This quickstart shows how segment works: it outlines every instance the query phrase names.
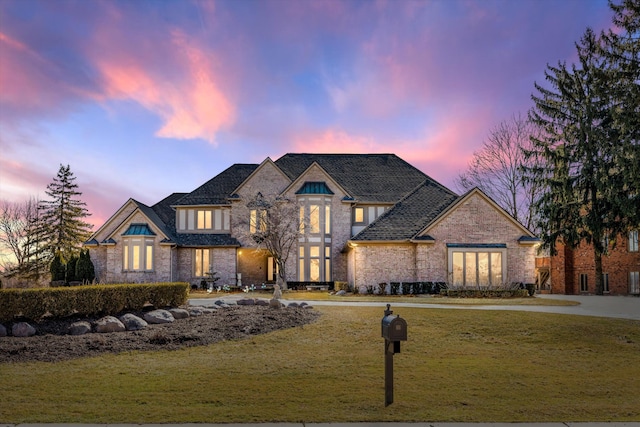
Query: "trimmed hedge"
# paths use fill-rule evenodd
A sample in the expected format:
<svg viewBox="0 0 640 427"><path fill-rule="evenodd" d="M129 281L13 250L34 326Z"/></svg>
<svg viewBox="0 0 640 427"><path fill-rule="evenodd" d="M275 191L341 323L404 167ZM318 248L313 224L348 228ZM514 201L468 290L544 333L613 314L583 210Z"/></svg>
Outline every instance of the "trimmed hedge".
<svg viewBox="0 0 640 427"><path fill-rule="evenodd" d="M530 297L528 289L449 289L447 290L442 290L441 295L458 298L519 298Z"/></svg>
<svg viewBox="0 0 640 427"><path fill-rule="evenodd" d="M148 303L155 307L178 306L187 302L189 287L189 283L151 283L149 284L132 284L98 285L75 287L27 289L0 289L0 321L11 321L19 317L36 321L47 315L55 317L63 317L75 314L85 316L116 314L124 310L139 311Z"/></svg>

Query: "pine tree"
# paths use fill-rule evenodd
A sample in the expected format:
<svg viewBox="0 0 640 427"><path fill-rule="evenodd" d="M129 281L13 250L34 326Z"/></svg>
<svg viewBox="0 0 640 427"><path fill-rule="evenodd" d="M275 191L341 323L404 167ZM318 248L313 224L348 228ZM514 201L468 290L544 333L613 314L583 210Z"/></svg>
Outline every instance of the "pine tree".
<svg viewBox="0 0 640 427"><path fill-rule="evenodd" d="M532 95L535 105L529 117L542 131L540 138L532 138L533 148L527 154L535 159L534 165L548 165L552 168L534 166L527 170L531 179L545 190L534 204L539 216L544 246L549 247L553 255L556 251L556 244L561 243L573 248L583 243L592 244L596 274L596 294L603 294L602 269L602 257L609 249L609 242L615 242L618 235L626 233L633 222L637 224L638 210L638 188L631 178L633 167L637 168L637 140L624 135L635 131L625 128L631 123L625 119L638 114L638 110L628 111L629 105L624 103L619 88L619 74L612 71L612 62L605 53L607 47L604 37L598 38L592 30L588 29L577 46L579 64L568 67L562 62L556 67L548 66L545 75L551 89L535 84L539 95Z"/></svg>
<svg viewBox="0 0 640 427"><path fill-rule="evenodd" d="M64 264L74 255L78 253L80 247L89 237L92 226L83 220L90 215L85 207L85 203L78 198L82 193L77 191L78 187L69 166L60 165L59 173L47 187L46 194L51 198L41 202L40 207L41 214L38 228L36 232L39 251L45 259L51 260L55 254L59 253Z"/></svg>

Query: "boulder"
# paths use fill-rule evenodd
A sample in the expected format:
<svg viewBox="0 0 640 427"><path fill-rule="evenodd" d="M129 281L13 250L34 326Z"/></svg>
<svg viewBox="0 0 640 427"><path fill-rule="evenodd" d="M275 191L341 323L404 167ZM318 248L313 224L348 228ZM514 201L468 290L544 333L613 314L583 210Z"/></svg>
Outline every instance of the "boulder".
<svg viewBox="0 0 640 427"><path fill-rule="evenodd" d="M203 315L205 310L204 307L190 307L189 310L189 314L194 317Z"/></svg>
<svg viewBox="0 0 640 427"><path fill-rule="evenodd" d="M255 299L247 298L245 299L241 299L237 301L237 305L255 305Z"/></svg>
<svg viewBox="0 0 640 427"><path fill-rule="evenodd" d="M12 327L12 335L15 337L28 337L32 336L36 334L36 329L28 323L24 322L17 322Z"/></svg>
<svg viewBox="0 0 640 427"><path fill-rule="evenodd" d="M157 309L144 314L144 320L151 324L159 324L170 323L174 322L175 318L173 316L169 311L161 309Z"/></svg>
<svg viewBox="0 0 640 427"><path fill-rule="evenodd" d="M130 313L126 313L118 319L124 324L127 331L134 331L143 329L147 327L148 323L143 319L135 315Z"/></svg>
<svg viewBox="0 0 640 427"><path fill-rule="evenodd" d="M277 299L271 299L269 302L269 307L271 308L278 309L282 308L282 303Z"/></svg>
<svg viewBox="0 0 640 427"><path fill-rule="evenodd" d="M168 310L172 315L173 315L174 319L182 319L187 318L189 317L189 313L190 312L185 309L179 308L172 308Z"/></svg>
<svg viewBox="0 0 640 427"><path fill-rule="evenodd" d="M292 302L288 304L288 308L298 308L300 305L299 304L295 302Z"/></svg>
<svg viewBox="0 0 640 427"><path fill-rule="evenodd" d="M125 326L120 320L113 316L106 316L99 319L95 322L95 331L99 333L122 332L126 330Z"/></svg>
<svg viewBox="0 0 640 427"><path fill-rule="evenodd" d="M68 329L68 334L71 335L83 335L87 333L91 332L91 324L87 321L79 321L71 324Z"/></svg>
<svg viewBox="0 0 640 427"><path fill-rule="evenodd" d="M255 304L259 306L269 306L269 302L268 300L260 299L256 299Z"/></svg>
<svg viewBox="0 0 640 427"><path fill-rule="evenodd" d="M346 295L347 292L344 290L340 290L334 294L337 296L342 296Z"/></svg>
<svg viewBox="0 0 640 427"><path fill-rule="evenodd" d="M0 337L6 337L7 335L7 331L5 327L1 324L0 325Z"/></svg>

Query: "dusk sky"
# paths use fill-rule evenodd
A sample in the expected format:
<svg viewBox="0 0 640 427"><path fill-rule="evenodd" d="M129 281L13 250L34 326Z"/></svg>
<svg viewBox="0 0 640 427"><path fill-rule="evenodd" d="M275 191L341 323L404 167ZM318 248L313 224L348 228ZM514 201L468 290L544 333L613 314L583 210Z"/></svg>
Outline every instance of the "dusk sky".
<svg viewBox="0 0 640 427"><path fill-rule="evenodd" d="M395 153L444 185L455 190L453 182L494 127L516 114L527 115L535 82L543 83L546 65L575 61L575 45L588 26L598 32L611 26L611 12L605 0L451 0L391 1L233 0L229 1L185 0L74 1L60 0L0 0L0 200L23 201L31 196L41 198L62 164L69 164L91 215L88 221L99 226L131 197L150 206L173 192L190 192L234 163L259 163L267 157L275 160L287 152L340 153Z"/></svg>

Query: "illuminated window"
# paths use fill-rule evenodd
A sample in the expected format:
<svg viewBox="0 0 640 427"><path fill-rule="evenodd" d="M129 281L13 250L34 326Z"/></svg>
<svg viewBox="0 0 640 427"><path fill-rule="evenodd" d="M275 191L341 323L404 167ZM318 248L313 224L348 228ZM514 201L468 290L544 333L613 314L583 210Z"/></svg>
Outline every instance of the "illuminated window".
<svg viewBox="0 0 640 427"><path fill-rule="evenodd" d="M207 277L211 271L210 264L210 249L194 249L194 277Z"/></svg>
<svg viewBox="0 0 640 427"><path fill-rule="evenodd" d="M458 286L481 287L498 286L503 283L504 260L503 251L491 249L491 250L476 248L449 249L449 272L453 285Z"/></svg>
<svg viewBox="0 0 640 427"><path fill-rule="evenodd" d="M353 216L354 214L353 221L355 223L363 223L364 221L364 208L360 207L355 207L353 211Z"/></svg>
<svg viewBox="0 0 640 427"><path fill-rule="evenodd" d="M125 238L123 241L123 270L128 271L152 271L154 268L154 239L134 238Z"/></svg>
<svg viewBox="0 0 640 427"><path fill-rule="evenodd" d="M254 234L258 232L267 232L267 211L263 209L252 209L250 212L250 233Z"/></svg>

